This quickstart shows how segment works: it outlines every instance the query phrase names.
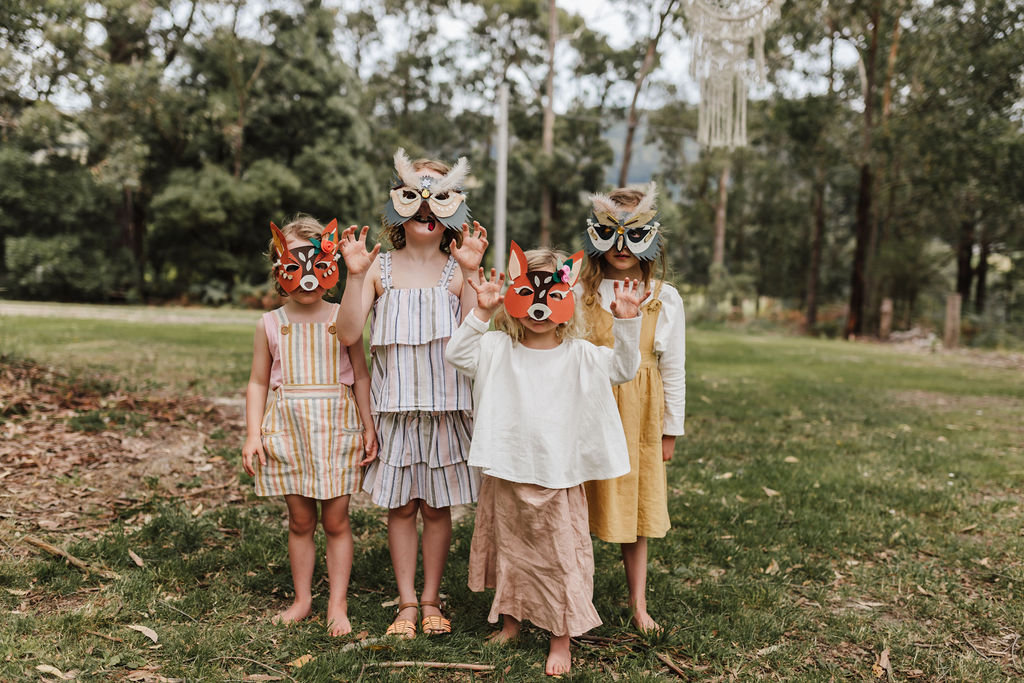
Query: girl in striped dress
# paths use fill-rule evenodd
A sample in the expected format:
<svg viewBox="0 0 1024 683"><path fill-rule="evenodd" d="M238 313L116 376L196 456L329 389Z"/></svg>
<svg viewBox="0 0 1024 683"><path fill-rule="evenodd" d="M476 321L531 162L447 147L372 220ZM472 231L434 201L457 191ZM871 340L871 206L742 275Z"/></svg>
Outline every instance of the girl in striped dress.
<svg viewBox="0 0 1024 683"><path fill-rule="evenodd" d="M444 358L445 347L462 318L476 303L475 291L465 283L478 269L487 245L486 232L477 222L471 234L462 186L469 169L464 157L452 169L440 162L424 159L411 162L401 149L395 156L396 178L385 212L384 231L394 249L381 255L379 243L369 253L366 248L367 226L357 234L355 225L342 234L340 249L349 272L338 316L338 330L344 344L359 343L371 309L372 408L380 443L379 457L367 470L363 486L376 504L388 508L389 546L399 594L399 610L386 634L409 638L416 634L417 609L422 609L421 630L427 635L450 633L451 622L441 614L439 593L451 539L451 505L475 502L479 486L478 474L467 462L471 425L472 395L468 379L457 374ZM423 589L417 598L415 580L419 542L416 517L422 516Z"/></svg>
<svg viewBox="0 0 1024 683"><path fill-rule="evenodd" d="M347 590L354 553L348 513L349 498L361 482L361 467L375 458L377 440L370 415L369 376L361 342L347 348L340 343L335 322L338 306L321 298L338 281L338 233L335 220L325 229L309 216L300 216L279 230L273 223L270 253L279 294L287 297L285 305L262 316L255 334L252 367L246 394L246 440L243 449L243 468L255 478L255 491L260 496L283 495L287 504L289 527L288 545L295 595L293 605L273 617L276 624L302 620L311 613L311 584L316 552L314 537L318 519L317 500L325 533L329 592L326 624L331 635L342 635L352 631L347 613Z"/></svg>

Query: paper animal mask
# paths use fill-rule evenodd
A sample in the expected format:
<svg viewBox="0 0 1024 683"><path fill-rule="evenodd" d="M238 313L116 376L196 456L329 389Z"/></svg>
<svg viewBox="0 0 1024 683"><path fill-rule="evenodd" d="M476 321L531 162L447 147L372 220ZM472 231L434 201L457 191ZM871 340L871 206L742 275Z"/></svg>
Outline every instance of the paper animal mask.
<svg viewBox="0 0 1024 683"><path fill-rule="evenodd" d="M336 219L331 221L323 231L319 240L311 239L312 245L288 249L286 238L278 227L272 222L270 223L273 236L274 266L273 270L275 277L285 292L289 294L299 288L305 291L313 291L320 287L327 290L335 286L339 278L338 260L340 256L338 251L339 233Z"/></svg>
<svg viewBox="0 0 1024 683"><path fill-rule="evenodd" d="M508 273L511 284L505 295L504 303L507 313L514 318L530 318L537 321L549 320L557 324L565 323L572 318L575 303L572 288L578 278L582 268L583 252L578 252L558 267L554 273L547 271L528 271L527 259L522 249L513 241L511 245L511 252L508 269Z"/></svg>
<svg viewBox="0 0 1024 683"><path fill-rule="evenodd" d="M643 197L635 208L625 210L604 194L596 194L589 196L593 206L593 214L587 221L587 228L584 243L585 252L592 258L597 258L610 250L630 252L640 260L649 261L657 258L661 244L660 224L657 220L657 211L655 207L656 185L652 181Z"/></svg>
<svg viewBox="0 0 1024 683"><path fill-rule="evenodd" d="M447 174L439 178L427 175L418 175L403 148L394 153L395 177L389 200L384 209L384 222L387 227L399 226L421 212L421 206L429 207L430 217L425 221L431 224L430 231L438 222L446 229L460 231L462 224L469 221L470 213L461 187L469 174L469 164L465 157L461 157Z"/></svg>

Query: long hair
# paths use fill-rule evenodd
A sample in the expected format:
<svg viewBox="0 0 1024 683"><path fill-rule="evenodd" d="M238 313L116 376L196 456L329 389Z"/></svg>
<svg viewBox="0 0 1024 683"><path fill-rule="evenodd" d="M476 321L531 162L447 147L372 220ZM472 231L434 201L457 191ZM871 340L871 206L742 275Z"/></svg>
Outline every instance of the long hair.
<svg viewBox="0 0 1024 683"><path fill-rule="evenodd" d="M404 224L383 227L383 237L391 244L394 249L403 249L406 245L406 238ZM421 158L412 162L412 171L420 171L426 169L433 171L443 176L451 172L451 167L439 160ZM450 254L450 237L446 234L442 234L439 249L443 253ZM462 239L461 232L451 230L457 245L461 247ZM445 229L445 233L450 232Z"/></svg>
<svg viewBox="0 0 1024 683"><path fill-rule="evenodd" d="M568 259L568 255L563 252L545 247L524 251L527 261L528 270L532 271L539 270L553 272ZM496 313L494 317L494 325L496 330L504 332L510 336L514 343L520 343L525 335L525 328L520 319L510 316L503 305ZM578 301L571 318L567 321L558 325L555 330L556 336L560 341L577 338L585 338L587 331Z"/></svg>

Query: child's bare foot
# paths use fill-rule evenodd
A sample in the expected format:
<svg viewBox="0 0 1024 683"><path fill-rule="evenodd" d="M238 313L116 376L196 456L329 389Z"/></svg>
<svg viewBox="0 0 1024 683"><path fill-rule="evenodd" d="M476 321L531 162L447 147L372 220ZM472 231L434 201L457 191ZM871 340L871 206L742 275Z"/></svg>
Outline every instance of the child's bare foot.
<svg viewBox="0 0 1024 683"><path fill-rule="evenodd" d="M333 605L329 603L327 611L327 619L329 636L341 636L351 633L352 629L350 622L347 615L347 603L341 603L337 605Z"/></svg>
<svg viewBox="0 0 1024 683"><path fill-rule="evenodd" d="M272 624L286 624L298 622L306 618L311 613L311 602L307 601L300 601L296 600L288 609L281 612L274 616L271 620Z"/></svg>
<svg viewBox="0 0 1024 683"><path fill-rule="evenodd" d="M564 636L552 636L550 640L549 652L545 668L545 673L550 676L555 676L569 673L571 666L570 641L569 635Z"/></svg>
<svg viewBox="0 0 1024 683"><path fill-rule="evenodd" d="M634 609L631 619L634 626L643 633L654 633L662 631L662 627L658 624L653 619L645 609Z"/></svg>
<svg viewBox="0 0 1024 683"><path fill-rule="evenodd" d="M518 637L521 625L519 621L507 615L502 615L502 627L500 630L493 632L486 637L486 642L502 645L510 642L514 640Z"/></svg>

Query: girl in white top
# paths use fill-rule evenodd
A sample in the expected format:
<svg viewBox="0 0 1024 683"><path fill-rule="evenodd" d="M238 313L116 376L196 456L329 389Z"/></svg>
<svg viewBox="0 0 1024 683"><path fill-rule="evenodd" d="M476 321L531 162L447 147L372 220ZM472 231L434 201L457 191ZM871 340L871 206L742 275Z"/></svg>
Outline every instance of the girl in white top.
<svg viewBox="0 0 1024 683"><path fill-rule="evenodd" d="M524 253L513 241L509 270L512 282L505 296L501 292L504 274L484 280L482 267L477 282L468 280L477 293L477 306L451 338L445 354L451 365L474 380L474 430L468 462L484 471L470 555L469 582L470 590L496 589L488 621L495 622L503 615L503 628L490 637L499 644L517 637L523 618L552 633L545 672L552 676L570 671L569 639L602 623L592 602L594 566L583 481L621 476L629 471L628 452L611 385L631 380L639 365L638 336L640 325L636 281L615 287L615 349L598 347L582 339L571 288L582 266L582 251L570 259L547 248ZM496 311L496 331L487 333L489 321Z"/></svg>

